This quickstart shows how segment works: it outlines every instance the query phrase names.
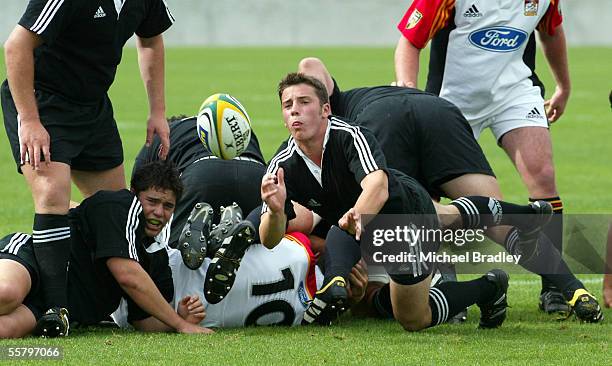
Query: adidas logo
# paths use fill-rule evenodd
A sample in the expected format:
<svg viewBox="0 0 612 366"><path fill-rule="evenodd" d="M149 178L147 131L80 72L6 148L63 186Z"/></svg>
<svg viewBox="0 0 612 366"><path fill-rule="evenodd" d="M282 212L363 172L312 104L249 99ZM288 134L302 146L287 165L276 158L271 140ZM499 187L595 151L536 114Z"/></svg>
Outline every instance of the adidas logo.
<svg viewBox="0 0 612 366"><path fill-rule="evenodd" d="M463 15L465 17L481 17L484 15L482 15L474 4L473 3Z"/></svg>
<svg viewBox="0 0 612 366"><path fill-rule="evenodd" d="M318 207L323 206L320 203L313 199L310 199L307 204L307 206L314 207Z"/></svg>
<svg viewBox="0 0 612 366"><path fill-rule="evenodd" d="M544 118L537 108L533 108L527 115L526 118L541 119L543 119Z"/></svg>
<svg viewBox="0 0 612 366"><path fill-rule="evenodd" d="M99 6L93 18L96 19L105 17L106 15L101 6Z"/></svg>

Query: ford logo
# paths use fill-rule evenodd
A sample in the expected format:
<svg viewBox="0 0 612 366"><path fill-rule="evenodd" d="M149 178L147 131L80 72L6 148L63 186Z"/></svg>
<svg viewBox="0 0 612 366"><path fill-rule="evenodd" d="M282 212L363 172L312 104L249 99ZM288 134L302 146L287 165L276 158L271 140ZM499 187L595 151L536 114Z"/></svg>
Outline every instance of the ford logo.
<svg viewBox="0 0 612 366"><path fill-rule="evenodd" d="M491 27L472 32L469 36L470 42L475 46L482 49L495 52L510 52L519 48L525 41L528 37L527 33L519 29L507 27Z"/></svg>

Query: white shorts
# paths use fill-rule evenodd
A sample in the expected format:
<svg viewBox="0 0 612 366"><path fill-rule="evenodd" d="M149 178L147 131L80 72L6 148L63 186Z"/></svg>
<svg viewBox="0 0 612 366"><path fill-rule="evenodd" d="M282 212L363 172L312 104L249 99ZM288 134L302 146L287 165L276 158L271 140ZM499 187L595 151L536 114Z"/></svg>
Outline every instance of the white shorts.
<svg viewBox="0 0 612 366"><path fill-rule="evenodd" d="M541 127L548 128L549 124L547 119L543 101L541 100L535 102L511 106L494 115L471 121L470 124L475 138L478 139L484 129L490 128L498 143L503 135L508 132L515 129L525 127Z"/></svg>

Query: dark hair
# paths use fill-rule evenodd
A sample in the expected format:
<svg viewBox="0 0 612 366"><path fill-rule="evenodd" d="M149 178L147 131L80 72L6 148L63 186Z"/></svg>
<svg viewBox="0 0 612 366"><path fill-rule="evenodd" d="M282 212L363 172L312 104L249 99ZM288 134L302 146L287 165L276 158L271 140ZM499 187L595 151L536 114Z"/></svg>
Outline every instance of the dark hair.
<svg viewBox="0 0 612 366"><path fill-rule="evenodd" d="M182 114L180 115L175 115L168 117L167 118L167 122L170 123L174 122L175 121L182 120L189 117L186 115Z"/></svg>
<svg viewBox="0 0 612 366"><path fill-rule="evenodd" d="M305 84L313 87L322 107L325 103L329 103L329 98L326 87L324 86L322 82L315 78L301 73L289 73L279 82L278 89L278 93L279 97L282 103L282 94L286 88L297 85L301 84Z"/></svg>
<svg viewBox="0 0 612 366"><path fill-rule="evenodd" d="M180 173L171 161L164 160L160 160L144 164L144 165L135 170L131 179L131 189L137 194L151 188L155 188L173 191L178 202L184 190L182 181L180 179Z"/></svg>

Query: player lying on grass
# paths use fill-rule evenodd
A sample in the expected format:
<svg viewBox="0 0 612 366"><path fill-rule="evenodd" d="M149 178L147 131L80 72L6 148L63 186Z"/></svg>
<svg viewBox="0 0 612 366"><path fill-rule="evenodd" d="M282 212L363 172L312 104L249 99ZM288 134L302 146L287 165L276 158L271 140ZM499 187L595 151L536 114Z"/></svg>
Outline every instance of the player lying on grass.
<svg viewBox="0 0 612 366"><path fill-rule="evenodd" d="M304 312L322 282L322 275L316 264L316 257L311 248L310 241L306 235L296 232L286 234L274 250L268 250L262 244L250 244L251 237L247 235L239 236L230 234L238 232L233 227L240 227L242 222L240 209L230 205L222 210L221 225L211 232L209 239L213 242L232 242L231 248L243 248L245 252L236 275L232 288L219 303L213 304L204 301L206 316L201 322L201 326L220 328L259 325L300 325ZM207 257L202 266L194 270L185 264L179 250L168 248L168 256L175 285L174 298L175 307L186 297L195 294L204 300L208 267L216 265ZM367 282L367 273L362 263L357 263L353 269L349 278L351 303L358 303L364 295ZM129 310L124 306L112 316L120 326L126 328ZM213 251L216 244L212 242L208 249ZM201 202L202 206L210 206ZM210 221L211 216L205 218Z"/></svg>
<svg viewBox="0 0 612 366"><path fill-rule="evenodd" d="M175 168L167 162L156 162L144 166L135 173L131 181L131 190L101 191L86 199L76 208L71 210L71 255L68 273L69 307L72 321L82 325L92 325L106 319L118 306L123 295L127 297L130 310L130 321L136 329L144 331L177 331L183 333L210 333L210 330L194 324L201 320L197 307L194 313L183 307L177 314L168 303L173 298L173 283L166 253L153 239L167 223L182 192L182 186ZM21 338L31 333L50 337L68 334L69 325L64 316L44 318L37 264L32 249L32 238L29 234L17 233L4 237L0 243L0 338Z"/></svg>
<svg viewBox="0 0 612 366"><path fill-rule="evenodd" d="M434 197L447 197L451 199L475 195L502 198L501 190L493 172L468 123L457 107L444 99L416 89L388 86L366 87L342 91L321 60L310 57L299 61L298 71L316 78L325 85L330 101L331 113L346 118L371 131L379 142L389 166L415 178ZM545 282L552 283L563 294L563 298L558 300L553 297L542 297L540 307L552 311L574 311L580 320L594 322L602 318L598 302L572 273L557 249L550 241L545 239L538 248L537 254L540 258L527 263L519 262L527 269L542 276ZM520 239L524 242L537 240L535 236L528 238L515 227L497 226L487 230L487 234L510 252Z"/></svg>
<svg viewBox="0 0 612 366"><path fill-rule="evenodd" d="M279 152L271 161L261 187L264 204L259 232L263 244L272 249L282 238L288 220L296 216L291 203L295 201L315 212L330 223L337 223L327 233L324 259L325 275L322 288L316 295L304 317L306 323L319 322L328 323L347 306L346 279L353 266L360 259L361 214L415 214L422 218L426 227L438 228L440 224L436 215L445 220L443 227L482 227L497 224L516 226L520 224L527 231L535 230L550 218L550 206L519 206L484 197L469 197L454 201L452 205L435 207L428 193L413 179L398 171L388 168L383 154L376 140L368 131L331 116L328 95L324 85L316 79L302 74L288 74L279 85L279 92L285 124L291 135L287 148ZM394 268L391 274L391 300L395 317L407 331L415 331L439 324L471 304L477 303L481 309L481 327L495 327L500 326L506 316L508 275L499 269L491 271L481 278L467 282L448 282L430 290L432 264L420 260L420 253L436 252L439 243L433 242L426 246L412 248L417 251L413 265ZM515 221L514 215L503 215L499 212L494 223L489 204L502 208L504 213L531 214L530 219Z"/></svg>

